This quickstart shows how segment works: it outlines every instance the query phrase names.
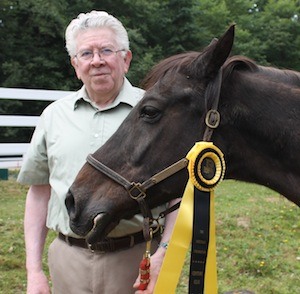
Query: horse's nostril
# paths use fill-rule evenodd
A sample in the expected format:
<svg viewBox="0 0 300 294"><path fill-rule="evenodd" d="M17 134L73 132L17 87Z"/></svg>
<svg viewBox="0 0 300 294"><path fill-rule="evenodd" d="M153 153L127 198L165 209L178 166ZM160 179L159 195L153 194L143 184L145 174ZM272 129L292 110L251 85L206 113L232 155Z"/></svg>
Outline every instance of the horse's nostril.
<svg viewBox="0 0 300 294"><path fill-rule="evenodd" d="M74 197L71 191L69 190L66 197L65 202L69 216L71 217L71 215L75 213L75 202Z"/></svg>

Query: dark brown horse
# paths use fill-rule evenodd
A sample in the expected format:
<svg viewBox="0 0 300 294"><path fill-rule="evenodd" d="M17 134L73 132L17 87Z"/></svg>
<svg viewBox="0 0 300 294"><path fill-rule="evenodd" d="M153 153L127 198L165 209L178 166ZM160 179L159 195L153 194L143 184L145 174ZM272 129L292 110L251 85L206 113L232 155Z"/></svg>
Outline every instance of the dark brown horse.
<svg viewBox="0 0 300 294"><path fill-rule="evenodd" d="M235 56L228 59L234 39L233 25L219 40L215 40L201 52L192 52L173 56L156 65L146 80L145 85L147 91L143 99L132 111L114 135L93 156L96 160L109 167L130 182L142 182L185 156L196 141L201 141L205 136L221 149L225 156L226 166L225 178L255 183L266 186L280 193L300 207L300 76L298 72L259 66L247 58ZM123 185L96 169L90 163L86 163L80 171L67 196L66 203L70 218L71 228L78 234L84 236L92 229L94 217L100 215L97 227L91 240L102 239L123 218L129 218L140 211L136 201L129 196ZM187 170L184 168L155 185L147 188L145 201L152 208L182 195L188 178ZM205 123L206 113L213 108L212 116L217 119L219 112L221 118L218 127L212 133Z"/></svg>

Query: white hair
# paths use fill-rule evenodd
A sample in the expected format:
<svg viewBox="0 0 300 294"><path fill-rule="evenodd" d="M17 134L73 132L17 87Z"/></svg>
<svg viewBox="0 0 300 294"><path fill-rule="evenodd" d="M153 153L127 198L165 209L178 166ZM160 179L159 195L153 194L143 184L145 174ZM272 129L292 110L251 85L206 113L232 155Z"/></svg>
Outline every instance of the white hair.
<svg viewBox="0 0 300 294"><path fill-rule="evenodd" d="M101 11L92 11L88 13L82 13L78 15L78 17L72 20L66 29L65 35L66 43L66 48L70 56L74 57L76 53L76 38L80 32L92 28L99 28L103 27L111 29L115 33L116 41L121 48L127 51L129 50L129 41L128 34L126 30L120 21L113 16L108 14L107 12Z"/></svg>

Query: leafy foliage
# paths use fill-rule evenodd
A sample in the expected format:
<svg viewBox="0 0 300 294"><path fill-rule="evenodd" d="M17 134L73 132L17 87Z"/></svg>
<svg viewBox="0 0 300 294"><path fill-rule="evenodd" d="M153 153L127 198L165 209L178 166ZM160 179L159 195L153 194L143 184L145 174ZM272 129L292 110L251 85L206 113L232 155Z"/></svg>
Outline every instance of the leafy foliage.
<svg viewBox="0 0 300 294"><path fill-rule="evenodd" d="M299 28L300 3L296 0L260 0L256 1L248 0L165 0L161 1L131 0L108 1L100 4L99 1L59 0L48 1L42 0L13 1L5 0L0 3L1 16L0 23L0 45L2 49L0 53L0 85L7 87L18 87L75 90L80 87L80 82L76 80L64 46L64 31L69 21L80 13L95 9L105 10L119 18L128 29L134 58L129 76L130 80L137 86L145 74L153 64L166 57L186 50L199 50L209 43L212 38L221 35L229 24L235 22L237 26L237 36L235 46L235 53L242 54L255 59L260 63L292 68L300 71L300 53L298 49L300 44Z"/></svg>

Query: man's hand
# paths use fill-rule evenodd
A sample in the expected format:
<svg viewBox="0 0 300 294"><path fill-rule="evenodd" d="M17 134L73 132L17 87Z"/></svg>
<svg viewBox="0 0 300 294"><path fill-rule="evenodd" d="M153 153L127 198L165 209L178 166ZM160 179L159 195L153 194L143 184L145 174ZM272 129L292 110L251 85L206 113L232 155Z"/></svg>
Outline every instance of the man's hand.
<svg viewBox="0 0 300 294"><path fill-rule="evenodd" d="M27 279L27 294L49 294L51 293L47 278L43 271L39 271L41 272L29 273L28 272Z"/></svg>
<svg viewBox="0 0 300 294"><path fill-rule="evenodd" d="M136 294L152 294L154 290L163 261L164 257L166 253L166 248L163 246L159 246L157 250L152 256L150 260L150 281L146 290L138 290L134 293ZM161 244L166 243L168 243L171 237L171 236L177 215L178 211L174 211L171 213L166 215L165 224L165 228L162 236L161 243ZM171 200L169 204L170 206L174 205L180 201L181 201L181 198L176 198L178 199ZM135 282L133 286L137 290L140 283L140 275Z"/></svg>
<svg viewBox="0 0 300 294"><path fill-rule="evenodd" d="M136 294L149 294L153 293L155 286L162 264L166 249L162 248L158 248L156 252L151 256L150 263L150 281L146 290L139 290L134 293ZM140 275L139 275L135 282L133 286L136 290L137 289L140 283Z"/></svg>

